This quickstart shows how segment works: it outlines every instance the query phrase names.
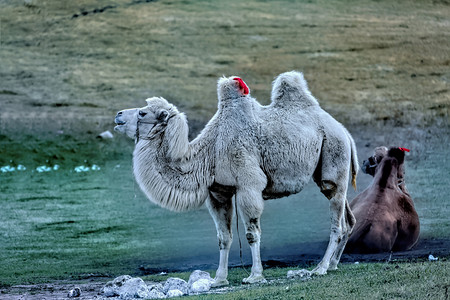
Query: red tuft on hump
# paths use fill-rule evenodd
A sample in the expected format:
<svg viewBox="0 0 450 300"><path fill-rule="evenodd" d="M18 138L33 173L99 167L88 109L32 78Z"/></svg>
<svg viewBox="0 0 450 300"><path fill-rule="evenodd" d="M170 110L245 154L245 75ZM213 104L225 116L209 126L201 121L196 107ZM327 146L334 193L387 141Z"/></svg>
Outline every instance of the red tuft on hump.
<svg viewBox="0 0 450 300"><path fill-rule="evenodd" d="M410 152L410 150L406 148L399 147L399 150L403 151Z"/></svg>
<svg viewBox="0 0 450 300"><path fill-rule="evenodd" d="M246 95L250 94L249 93L249 90L247 86L241 78L237 77L236 77L232 79L236 81L240 84L239 85L240 89L243 90L243 94Z"/></svg>

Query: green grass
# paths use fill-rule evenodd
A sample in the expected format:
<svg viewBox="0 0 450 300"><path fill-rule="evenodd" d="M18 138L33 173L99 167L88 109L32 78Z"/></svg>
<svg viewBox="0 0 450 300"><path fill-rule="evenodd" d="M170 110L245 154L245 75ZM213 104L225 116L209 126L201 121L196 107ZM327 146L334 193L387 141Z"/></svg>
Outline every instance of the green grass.
<svg viewBox="0 0 450 300"><path fill-rule="evenodd" d="M192 299L448 299L450 285L448 281L450 274L450 262L446 259L436 262L420 261L416 262L394 261L382 263L340 264L339 270L330 272L326 275L317 277L304 281L286 279L286 272L292 268L276 268L264 270L265 275L269 282L269 284L248 286L240 284L242 279L248 275L240 268L231 269L229 276L231 291L226 294L203 295L188 297ZM148 276L143 278L147 280L161 281L170 276L188 279L189 273L175 273L162 278L158 276Z"/></svg>

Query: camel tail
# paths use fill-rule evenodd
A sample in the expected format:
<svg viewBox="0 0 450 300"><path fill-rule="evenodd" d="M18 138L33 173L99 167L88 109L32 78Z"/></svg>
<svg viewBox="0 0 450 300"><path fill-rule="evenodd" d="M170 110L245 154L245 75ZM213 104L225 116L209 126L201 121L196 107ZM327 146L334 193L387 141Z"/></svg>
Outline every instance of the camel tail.
<svg viewBox="0 0 450 300"><path fill-rule="evenodd" d="M357 175L359 168L358 160L355 142L349 132L348 131L346 132L350 142L351 146L351 159L350 163L351 167L352 180L351 182L353 187L355 191L357 190L357 186L356 181Z"/></svg>
<svg viewBox="0 0 450 300"><path fill-rule="evenodd" d="M347 224L349 227L349 234L352 234L354 228L356 224L356 219L354 215L348 202L349 201L346 201L345 212L345 216Z"/></svg>

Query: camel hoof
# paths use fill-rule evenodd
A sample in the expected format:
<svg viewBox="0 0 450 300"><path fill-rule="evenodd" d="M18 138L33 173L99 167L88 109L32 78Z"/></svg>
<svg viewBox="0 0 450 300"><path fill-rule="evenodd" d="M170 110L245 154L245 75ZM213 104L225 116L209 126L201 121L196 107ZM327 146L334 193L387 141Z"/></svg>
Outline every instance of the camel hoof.
<svg viewBox="0 0 450 300"><path fill-rule="evenodd" d="M327 269L333 271L335 270L338 270L337 264L335 265L329 265L331 266Z"/></svg>
<svg viewBox="0 0 450 300"><path fill-rule="evenodd" d="M229 281L226 279L214 279L214 283L212 283L211 287L213 288L226 286L229 285Z"/></svg>
<svg viewBox="0 0 450 300"><path fill-rule="evenodd" d="M263 283L267 283L267 280L262 276L264 275L251 275L247 278L244 278L242 281L243 284L248 284Z"/></svg>
<svg viewBox="0 0 450 300"><path fill-rule="evenodd" d="M340 262L334 259L333 258L330 262L330 264L328 270L337 270L338 268L338 263Z"/></svg>
<svg viewBox="0 0 450 300"><path fill-rule="evenodd" d="M327 268L321 267L317 266L319 267L317 267L311 271L312 275L323 275L327 274Z"/></svg>

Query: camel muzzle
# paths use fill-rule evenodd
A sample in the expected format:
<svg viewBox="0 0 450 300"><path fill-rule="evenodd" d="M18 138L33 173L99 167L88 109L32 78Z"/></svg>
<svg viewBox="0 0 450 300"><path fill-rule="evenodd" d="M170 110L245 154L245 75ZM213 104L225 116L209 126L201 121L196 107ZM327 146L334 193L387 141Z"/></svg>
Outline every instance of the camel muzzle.
<svg viewBox="0 0 450 300"><path fill-rule="evenodd" d="M376 167L379 165L374 157L369 157L368 160L364 160L361 169L363 173L368 174L374 176Z"/></svg>

